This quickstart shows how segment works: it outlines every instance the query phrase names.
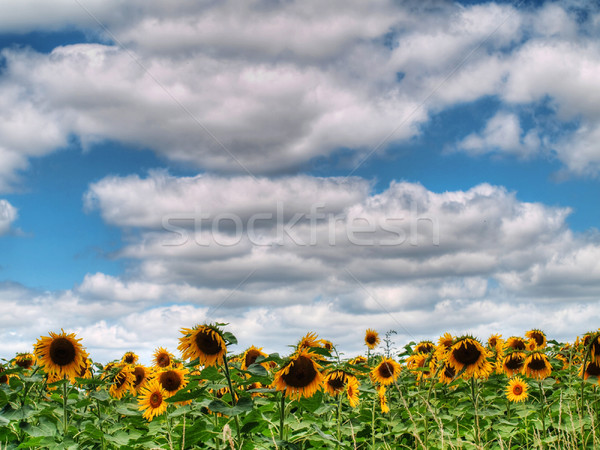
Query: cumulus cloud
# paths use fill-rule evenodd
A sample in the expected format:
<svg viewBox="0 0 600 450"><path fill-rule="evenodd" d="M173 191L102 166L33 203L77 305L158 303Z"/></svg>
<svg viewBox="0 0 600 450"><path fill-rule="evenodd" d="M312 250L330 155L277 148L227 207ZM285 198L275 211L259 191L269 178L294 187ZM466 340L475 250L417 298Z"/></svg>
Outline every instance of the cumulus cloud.
<svg viewBox="0 0 600 450"><path fill-rule="evenodd" d="M52 153L75 134L86 148L106 138L153 150L166 158L213 171L262 174L298 171L314 158L330 156L342 148L352 151L357 159L376 148L384 152L389 143L414 137L432 112L487 96L496 96L518 108L551 98L558 121L582 120L580 128L551 147L570 171L580 174L596 174L598 158L593 144L598 128L597 74L600 54L591 19L578 22L568 8L551 3L532 12L492 3L463 7L445 2L436 8L382 1L365 7L361 2L287 2L213 3L181 1L176 7L159 2L89 2L84 5L110 30L105 44L81 44L59 47L47 55L19 49L5 50L0 90L7 126L0 130L1 189L7 190L31 157ZM516 136L519 129L510 115L499 113L482 135L467 137L465 151L486 152L489 146L512 153L531 155L537 146L537 135ZM54 29L61 20L88 31L87 13L78 5L61 3L40 27ZM498 133L509 132L509 142L499 142ZM41 133L21 133L33 126ZM21 24L24 30L35 25Z"/></svg>

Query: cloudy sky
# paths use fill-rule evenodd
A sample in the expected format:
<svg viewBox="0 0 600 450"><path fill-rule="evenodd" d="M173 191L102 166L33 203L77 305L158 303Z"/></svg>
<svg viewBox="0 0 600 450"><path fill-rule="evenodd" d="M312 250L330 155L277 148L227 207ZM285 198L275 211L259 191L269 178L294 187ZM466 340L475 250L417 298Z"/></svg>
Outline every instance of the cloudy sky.
<svg viewBox="0 0 600 450"><path fill-rule="evenodd" d="M240 341L237 352L253 344L280 353L310 330L334 342L347 356L361 351L364 329L395 330L396 346L446 332L514 335L535 327L562 341L600 326L597 301L600 297L600 10L586 1L541 2L268 0L214 2L191 0L3 0L0 4L0 330L3 358L29 349L38 336L62 329L76 332L96 360L106 361L134 349L146 359L158 345L175 351L180 328L206 322L227 322Z"/></svg>

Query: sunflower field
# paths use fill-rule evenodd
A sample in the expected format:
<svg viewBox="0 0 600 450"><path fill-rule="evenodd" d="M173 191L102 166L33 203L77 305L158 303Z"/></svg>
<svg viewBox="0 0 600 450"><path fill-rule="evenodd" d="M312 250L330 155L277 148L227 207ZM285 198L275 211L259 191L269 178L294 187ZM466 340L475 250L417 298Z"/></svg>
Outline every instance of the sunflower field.
<svg viewBox="0 0 600 450"><path fill-rule="evenodd" d="M394 351L389 331L382 340L376 330L366 329L364 355L343 359L332 343L309 332L290 348L290 355L268 354L253 346L236 356L228 350L238 342L222 323L183 328L177 355L162 347L155 350L151 366L141 365L135 352L126 352L121 359L103 365L92 360L75 333L52 333L37 340L31 353L20 353L0 365L0 448L136 449L140 448L293 449L502 448L600 448L599 406L600 332L588 332L569 344L548 340L543 332L534 328L521 336L492 335L485 343L471 336L451 336L448 332L435 341L411 342L400 351Z"/></svg>

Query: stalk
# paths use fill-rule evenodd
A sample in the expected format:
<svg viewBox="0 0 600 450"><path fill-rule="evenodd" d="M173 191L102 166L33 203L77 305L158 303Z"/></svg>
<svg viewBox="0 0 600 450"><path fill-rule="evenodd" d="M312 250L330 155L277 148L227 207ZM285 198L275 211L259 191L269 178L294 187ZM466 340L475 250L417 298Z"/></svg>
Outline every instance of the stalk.
<svg viewBox="0 0 600 450"><path fill-rule="evenodd" d="M341 436L341 420L342 400L342 396L341 394L337 394L339 398L338 402L337 415L337 438L338 442L337 446L338 450L340 448Z"/></svg>
<svg viewBox="0 0 600 450"><path fill-rule="evenodd" d="M284 441L284 433L285 411L285 399L286 391L285 389L282 393L280 405L280 419L279 436L281 441Z"/></svg>
<svg viewBox="0 0 600 450"><path fill-rule="evenodd" d="M233 388L233 387L229 370L228 365L226 354L223 354L223 362L226 376L228 383L232 401L232 405L236 407L237 401L237 396ZM234 416L235 421L238 446L241 446L241 438L239 420L237 415Z"/></svg>
<svg viewBox="0 0 600 450"><path fill-rule="evenodd" d="M64 383L63 386L63 436L66 438L68 430L68 421L67 423L68 418L67 401L68 400L67 383ZM66 381L66 376L65 379Z"/></svg>
<svg viewBox="0 0 600 450"><path fill-rule="evenodd" d="M538 380L538 384L540 395L540 411L541 417L544 436L544 440L545 439L547 438L547 434L545 422L545 397L541 380Z"/></svg>
<svg viewBox="0 0 600 450"><path fill-rule="evenodd" d="M474 407L474 412L476 429L476 433L477 443L479 447L481 445L480 432L478 414L478 410L476 390L476 381L475 377L471 377L471 389L472 399Z"/></svg>

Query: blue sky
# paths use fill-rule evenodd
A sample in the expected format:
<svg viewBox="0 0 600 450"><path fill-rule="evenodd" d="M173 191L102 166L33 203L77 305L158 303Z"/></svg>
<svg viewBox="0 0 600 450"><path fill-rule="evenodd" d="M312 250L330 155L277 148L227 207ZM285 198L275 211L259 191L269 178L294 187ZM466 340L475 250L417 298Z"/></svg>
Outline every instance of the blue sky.
<svg viewBox="0 0 600 450"><path fill-rule="evenodd" d="M245 346L294 341L314 330L350 353L360 351L360 336L349 336L347 327L397 329L398 344L451 332L520 334L535 326L566 340L597 326L596 300L600 291L600 210L596 204L600 192L599 11L585 2L541 2L515 7L509 2L441 2L433 9L391 2L323 4L318 2L191 4L185 2L59 1L50 10L45 2L21 8L11 0L0 7L0 120L0 302L10 313L0 324L0 332L10 351L26 351L37 336L62 328L76 331L100 359L116 358L131 347L147 357L157 345L175 346L179 328L211 320L227 321ZM279 210L288 218L300 216L292 235L282 240L275 219L248 231L253 218ZM192 220L201 211L206 215L202 233L175 246L166 223L175 223L190 238ZM375 225L374 244L358 244L349 237L358 222ZM381 223L393 224L407 239L383 246ZM238 217L243 227L238 237L218 217ZM317 205L329 215L312 224L310 214ZM298 245L312 235L315 244ZM196 244L207 237L212 245Z"/></svg>

